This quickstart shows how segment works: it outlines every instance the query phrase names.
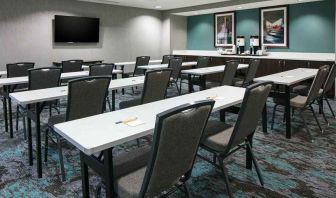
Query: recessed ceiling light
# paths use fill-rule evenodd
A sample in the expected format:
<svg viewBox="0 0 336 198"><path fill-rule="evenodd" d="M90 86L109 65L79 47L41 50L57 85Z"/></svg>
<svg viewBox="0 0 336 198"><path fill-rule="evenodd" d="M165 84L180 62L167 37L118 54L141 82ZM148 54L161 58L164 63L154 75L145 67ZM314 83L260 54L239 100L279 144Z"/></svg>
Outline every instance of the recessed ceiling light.
<svg viewBox="0 0 336 198"><path fill-rule="evenodd" d="M160 9L163 8L159 5L155 6L156 9Z"/></svg>

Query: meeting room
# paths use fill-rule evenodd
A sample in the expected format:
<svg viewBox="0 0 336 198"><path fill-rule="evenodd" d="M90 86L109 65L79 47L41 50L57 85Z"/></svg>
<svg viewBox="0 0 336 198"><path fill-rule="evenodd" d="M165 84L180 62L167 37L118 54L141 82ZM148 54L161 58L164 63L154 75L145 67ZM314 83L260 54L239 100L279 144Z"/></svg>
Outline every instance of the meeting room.
<svg viewBox="0 0 336 198"><path fill-rule="evenodd" d="M0 197L52 198L57 197L77 198L84 197L156 198L161 197L180 198L278 198L293 197L332 198L336 197L336 6L335 0L112 0L0 0Z"/></svg>

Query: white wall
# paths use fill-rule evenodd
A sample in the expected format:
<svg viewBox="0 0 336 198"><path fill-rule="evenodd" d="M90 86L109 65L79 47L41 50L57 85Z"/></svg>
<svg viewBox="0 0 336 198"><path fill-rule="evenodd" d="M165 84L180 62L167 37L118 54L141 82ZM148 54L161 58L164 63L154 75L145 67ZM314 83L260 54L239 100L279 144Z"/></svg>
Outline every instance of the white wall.
<svg viewBox="0 0 336 198"><path fill-rule="evenodd" d="M2 0L0 8L0 70L5 69L5 64L10 62L29 61L36 62L36 67L51 66L52 61L59 61L69 59L102 59L108 62L126 61L135 60L135 56L148 55L155 59L161 58L162 54L163 27L162 18L162 13L158 11L107 5L83 2L72 0ZM101 28L100 43L96 44L65 44L61 45L53 43L53 20L55 14L64 15L74 15L100 18Z"/></svg>

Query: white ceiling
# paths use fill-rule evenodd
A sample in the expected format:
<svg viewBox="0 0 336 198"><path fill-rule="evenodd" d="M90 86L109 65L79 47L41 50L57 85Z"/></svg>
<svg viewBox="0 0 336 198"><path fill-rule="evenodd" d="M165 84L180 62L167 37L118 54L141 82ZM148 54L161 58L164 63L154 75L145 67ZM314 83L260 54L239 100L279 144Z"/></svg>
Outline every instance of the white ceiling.
<svg viewBox="0 0 336 198"><path fill-rule="evenodd" d="M167 10L186 7L195 6L214 3L220 2L231 1L229 0L78 0L80 1L93 2L97 3L110 4L124 6L134 7L151 9L162 10ZM159 7L156 6L161 6Z"/></svg>

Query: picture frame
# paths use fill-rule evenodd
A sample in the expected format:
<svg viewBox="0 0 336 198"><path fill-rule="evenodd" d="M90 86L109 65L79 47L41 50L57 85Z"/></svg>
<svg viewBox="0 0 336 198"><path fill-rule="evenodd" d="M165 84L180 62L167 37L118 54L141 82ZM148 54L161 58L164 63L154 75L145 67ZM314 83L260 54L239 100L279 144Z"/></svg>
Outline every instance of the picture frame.
<svg viewBox="0 0 336 198"><path fill-rule="evenodd" d="M261 46L279 48L288 48L289 46L289 9L288 5L284 6L272 7L265 8L261 8L260 11L260 32L261 36L260 38Z"/></svg>
<svg viewBox="0 0 336 198"><path fill-rule="evenodd" d="M235 43L236 31L235 21L236 23L235 12L225 12L223 13L218 13L214 14L214 46L217 47L231 47L236 44Z"/></svg>

